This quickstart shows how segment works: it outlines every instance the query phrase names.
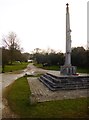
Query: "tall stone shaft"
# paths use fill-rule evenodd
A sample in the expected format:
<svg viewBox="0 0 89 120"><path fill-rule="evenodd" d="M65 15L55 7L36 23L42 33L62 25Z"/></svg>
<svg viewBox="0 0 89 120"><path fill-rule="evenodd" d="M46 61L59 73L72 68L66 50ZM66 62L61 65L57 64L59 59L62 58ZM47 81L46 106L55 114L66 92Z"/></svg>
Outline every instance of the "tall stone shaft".
<svg viewBox="0 0 89 120"><path fill-rule="evenodd" d="M71 65L71 34L70 25L70 21L69 10L68 3L65 5L67 5L66 10L66 52L65 56L66 54L65 59L65 65Z"/></svg>
<svg viewBox="0 0 89 120"><path fill-rule="evenodd" d="M69 11L69 7L67 2L66 6L67 4L66 9L66 47L65 60L64 66L61 66L60 73L64 75L75 75L76 73L76 66L72 66L71 63L71 36L70 23Z"/></svg>

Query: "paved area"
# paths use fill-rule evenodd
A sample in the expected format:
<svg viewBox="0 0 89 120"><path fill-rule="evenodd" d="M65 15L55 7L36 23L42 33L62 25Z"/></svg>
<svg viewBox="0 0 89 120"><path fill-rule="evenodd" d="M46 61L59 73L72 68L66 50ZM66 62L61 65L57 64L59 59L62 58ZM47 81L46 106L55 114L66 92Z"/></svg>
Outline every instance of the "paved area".
<svg viewBox="0 0 89 120"><path fill-rule="evenodd" d="M47 72L49 73L59 77L65 77L63 76L68 77L70 76L66 75L62 75L61 76L60 71L51 71L53 70ZM78 76L89 76L89 74L85 73L78 73L78 75L69 75L73 77Z"/></svg>
<svg viewBox="0 0 89 120"><path fill-rule="evenodd" d="M71 90L67 91L69 90L64 91L66 90L56 91L52 91L48 89L45 85L36 78L34 77L30 78L28 78L28 82L30 86L31 92L32 93L31 98L30 98L32 102L41 102L53 100L57 100L68 99L72 99L76 98L85 97L89 96L88 91L86 89L78 90Z"/></svg>

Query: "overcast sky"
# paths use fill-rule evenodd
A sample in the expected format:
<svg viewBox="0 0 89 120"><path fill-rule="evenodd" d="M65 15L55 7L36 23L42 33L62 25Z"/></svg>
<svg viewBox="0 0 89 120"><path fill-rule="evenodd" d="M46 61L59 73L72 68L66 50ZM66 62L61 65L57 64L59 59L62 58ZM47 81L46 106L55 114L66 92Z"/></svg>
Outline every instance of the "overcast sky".
<svg viewBox="0 0 89 120"><path fill-rule="evenodd" d="M63 52L65 52L65 44L66 36L65 32L66 20L66 5L67 1L69 3L70 21L70 26L72 31L71 35L72 43L72 47L82 46L86 47L87 43L87 0L0 0L0 43L1 45L1 40L4 35L8 35L8 33L13 31L14 32L16 33L18 37L21 42L21 47L23 47L24 51L25 52L29 52L36 48L47 49L47 48L51 48L55 50L59 50Z"/></svg>

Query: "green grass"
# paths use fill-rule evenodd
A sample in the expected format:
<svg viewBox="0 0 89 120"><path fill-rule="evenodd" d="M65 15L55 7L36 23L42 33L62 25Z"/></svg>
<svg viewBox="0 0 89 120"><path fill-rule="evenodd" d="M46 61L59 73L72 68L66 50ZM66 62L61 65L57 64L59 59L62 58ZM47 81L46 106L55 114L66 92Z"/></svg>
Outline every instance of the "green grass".
<svg viewBox="0 0 89 120"><path fill-rule="evenodd" d="M44 69L51 70L60 70L59 66L54 65L52 66L47 66L43 67Z"/></svg>
<svg viewBox="0 0 89 120"><path fill-rule="evenodd" d="M27 67L28 63L27 62L23 62L21 63L15 63L11 65L6 65L4 69L4 72L11 72L24 69Z"/></svg>
<svg viewBox="0 0 89 120"><path fill-rule="evenodd" d="M89 68L82 68L78 67L77 70L77 72L82 73L89 73Z"/></svg>
<svg viewBox="0 0 89 120"><path fill-rule="evenodd" d="M39 68L42 68L48 70L60 70L60 67L55 65L51 66L44 66L44 68L42 64L37 64L35 63L34 65Z"/></svg>
<svg viewBox="0 0 89 120"><path fill-rule="evenodd" d="M0 64L0 74L2 71L2 66Z"/></svg>
<svg viewBox="0 0 89 120"><path fill-rule="evenodd" d="M17 79L12 85L8 86L5 92L5 96L8 100L9 105L12 110L16 113L22 117L27 118L27 117L34 118L64 118L81 117L87 117L87 106L89 106L88 102L89 100L89 98L85 98L66 100L50 101L51 102L38 103L31 105L30 102L29 97L31 92L30 91L29 87L26 76L21 78Z"/></svg>
<svg viewBox="0 0 89 120"><path fill-rule="evenodd" d="M43 68L43 66L44 65L35 63L32 65L34 65L39 68Z"/></svg>
<svg viewBox="0 0 89 120"><path fill-rule="evenodd" d="M30 103L29 101L30 91L26 77L22 77L17 80L11 85L7 87L5 92L4 93L5 97L8 99L8 103L13 111L14 111L19 114L24 113L26 108L28 108L28 107Z"/></svg>
<svg viewBox="0 0 89 120"><path fill-rule="evenodd" d="M55 65L51 66L47 66L43 67L42 64L34 64L36 67L41 68L48 70L58 70L56 71L60 70L60 67ZM89 68L85 68L77 67L77 72L80 73L89 73Z"/></svg>

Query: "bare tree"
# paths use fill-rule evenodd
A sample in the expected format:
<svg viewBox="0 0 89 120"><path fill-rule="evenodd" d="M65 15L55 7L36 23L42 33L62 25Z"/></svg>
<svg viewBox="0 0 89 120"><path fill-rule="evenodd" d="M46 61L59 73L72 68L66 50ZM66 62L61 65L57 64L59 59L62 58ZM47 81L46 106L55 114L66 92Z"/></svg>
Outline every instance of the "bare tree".
<svg viewBox="0 0 89 120"><path fill-rule="evenodd" d="M15 57L15 52L16 50L20 50L20 46L19 41L17 38L17 36L14 32L10 32L7 37L6 35L6 38L3 38L3 40L7 49L9 49L10 61L11 65L13 61L14 61Z"/></svg>
<svg viewBox="0 0 89 120"><path fill-rule="evenodd" d="M39 48L35 48L34 51L36 53L40 53L41 51L41 49Z"/></svg>

